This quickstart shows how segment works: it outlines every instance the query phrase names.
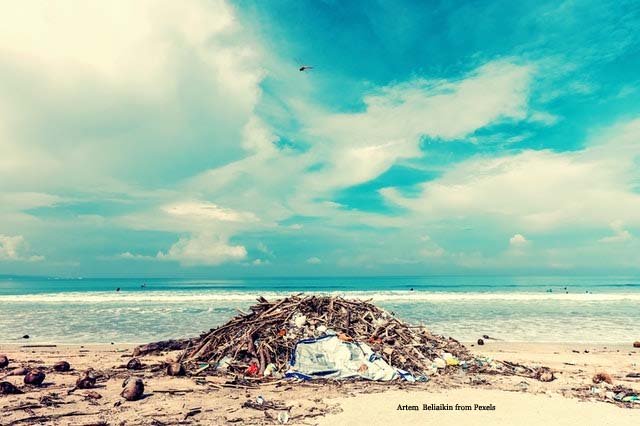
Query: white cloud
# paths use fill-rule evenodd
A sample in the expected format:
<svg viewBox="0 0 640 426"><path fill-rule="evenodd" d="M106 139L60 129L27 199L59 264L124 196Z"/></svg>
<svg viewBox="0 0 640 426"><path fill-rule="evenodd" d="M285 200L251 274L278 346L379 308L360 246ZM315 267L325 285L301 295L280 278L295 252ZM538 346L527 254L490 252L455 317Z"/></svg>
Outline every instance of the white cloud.
<svg viewBox="0 0 640 426"><path fill-rule="evenodd" d="M317 257L311 257L306 260L307 265L308 264L312 264L314 265L322 263L321 259Z"/></svg>
<svg viewBox="0 0 640 426"><path fill-rule="evenodd" d="M225 240L217 236L203 234L187 238L181 238L165 253L160 251L157 255L158 260L177 261L184 265L190 266L199 265L216 265L230 261L238 261L244 259L247 255L246 248L240 245L235 246L231 245Z"/></svg>
<svg viewBox="0 0 640 426"><path fill-rule="evenodd" d="M510 246L515 247L521 247L527 245L529 242L523 235L519 234L514 234L509 240L509 242Z"/></svg>
<svg viewBox="0 0 640 426"><path fill-rule="evenodd" d="M12 236L0 234L0 261L24 261L35 262L44 260L43 256L29 254L29 247L23 236L19 235Z"/></svg>
<svg viewBox="0 0 640 426"><path fill-rule="evenodd" d="M259 64L260 48L242 28L233 8L225 0L195 1L179 5L169 0L68 1L55 4L43 0L3 6L3 24L0 28L0 77L4 82L0 91L0 188L58 188L95 191L97 184L104 190L127 190L128 186L160 179L191 163L203 163L194 173L229 158L236 158L242 153L236 142L245 124L251 121L261 92L258 86L265 73Z"/></svg>
<svg viewBox="0 0 640 426"><path fill-rule="evenodd" d="M610 227L615 235L601 238L599 241L605 243L617 243L629 241L633 238L630 232L624 229L622 221L617 221L611 222Z"/></svg>
<svg viewBox="0 0 640 426"><path fill-rule="evenodd" d="M141 84L152 84L141 76L151 77L159 72L163 58L160 54L165 47L154 42L160 32L175 31L174 36L184 37L187 42L204 43L208 35L229 29L235 25L231 9L222 1L215 1L216 14L209 13L198 1L190 7L180 7L171 2L142 0L132 3L125 0L114 0L107 3L99 1L67 1L54 5L45 0L39 1L28 0L15 7L2 7L6 21L2 28L1 48L8 54L39 63L50 72L67 73L72 66L81 71L90 70L115 80L132 79Z"/></svg>
<svg viewBox="0 0 640 426"><path fill-rule="evenodd" d="M518 154L493 158L477 157L460 163L449 170L440 178L423 184L420 196L411 198L405 197L393 188L382 189L381 193L390 201L412 210L417 215L416 220L436 221L448 218L471 221L491 220L519 227L526 231L543 231L565 226L599 227L616 220L621 220L628 224L640 225L640 195L633 189L638 177L636 160L640 157L640 120L635 120L615 127L599 136L583 150L559 153L548 150L536 151L525 151Z"/></svg>

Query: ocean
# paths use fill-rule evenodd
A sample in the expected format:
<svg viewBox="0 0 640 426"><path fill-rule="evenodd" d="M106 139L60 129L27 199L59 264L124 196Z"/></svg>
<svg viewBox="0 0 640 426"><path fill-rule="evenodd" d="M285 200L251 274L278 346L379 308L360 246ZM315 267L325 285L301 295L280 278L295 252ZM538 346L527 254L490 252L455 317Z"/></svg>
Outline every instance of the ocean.
<svg viewBox="0 0 640 426"><path fill-rule="evenodd" d="M522 342L627 343L640 339L640 277L572 277L431 276L427 277L356 277L211 279L177 278L101 278L0 277L0 343L23 343L22 335L30 335L29 344L64 343L142 343L158 340L193 336L225 322L237 313L237 309L246 310L260 295L270 299L294 293L339 295L350 298L369 299L404 320L426 326L434 332L465 341L473 341L485 334L504 340Z"/></svg>

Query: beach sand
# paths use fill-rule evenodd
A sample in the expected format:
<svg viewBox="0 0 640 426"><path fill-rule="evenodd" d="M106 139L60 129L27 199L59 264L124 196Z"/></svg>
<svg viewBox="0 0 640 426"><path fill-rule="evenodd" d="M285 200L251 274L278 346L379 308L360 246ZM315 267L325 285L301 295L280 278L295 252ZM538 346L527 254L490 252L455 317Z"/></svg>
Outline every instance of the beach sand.
<svg viewBox="0 0 640 426"><path fill-rule="evenodd" d="M281 381L248 388L224 388L225 377L167 377L160 366L162 362L176 358L179 352L143 357L144 370L133 372L118 367L129 361L132 345L31 347L16 345L0 345L0 354L6 354L12 361L10 367L29 366L50 366L56 361L67 360L75 370L67 373L49 372L42 388L25 388L21 376L4 378L26 390L24 394L0 396L0 424L113 425L139 425L188 424L216 425L277 424L278 410L261 410L241 407L246 400L254 401L260 394L266 400L290 407L288 424L355 425L429 424L446 425L482 424L491 425L567 425L640 424L640 409L631 409L600 401L577 388L590 388L594 372L605 371L613 376L614 383L640 391L640 379L626 378L627 373L640 372L640 351L628 345L607 345L519 343L488 341L486 345L470 347L475 354L531 365L546 365L556 371L557 379L549 383L513 376L456 374L435 377L427 383L398 383L390 384L365 382L333 383L293 383ZM93 390L101 398L89 399L90 390L77 390L68 394L80 372L90 367L106 375ZM131 374L140 377L145 381L145 397L140 401L126 402L120 395L122 381ZM423 407L423 404L471 405L472 410L398 410L399 405ZM496 408L491 410L474 409L474 404Z"/></svg>

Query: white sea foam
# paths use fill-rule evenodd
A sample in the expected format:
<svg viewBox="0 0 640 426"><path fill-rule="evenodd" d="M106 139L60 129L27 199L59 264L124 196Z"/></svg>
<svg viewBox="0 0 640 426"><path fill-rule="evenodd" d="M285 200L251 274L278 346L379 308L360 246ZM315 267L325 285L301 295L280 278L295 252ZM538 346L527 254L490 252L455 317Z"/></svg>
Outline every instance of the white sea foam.
<svg viewBox="0 0 640 426"><path fill-rule="evenodd" d="M89 303L179 303L234 302L248 302L253 301L259 296L271 299L282 297L292 292L191 292L174 291L168 292L158 291L154 292L79 292L9 295L0 295L0 303L23 303L27 304L42 303L62 303L66 304ZM583 293L577 294L539 293L515 293L445 292L373 291L369 292L355 291L338 291L336 292L305 292L304 294L335 295L378 302L402 302L413 303L422 301L427 302L486 301L538 301L551 300L585 302L640 301L640 293L612 293L592 294Z"/></svg>

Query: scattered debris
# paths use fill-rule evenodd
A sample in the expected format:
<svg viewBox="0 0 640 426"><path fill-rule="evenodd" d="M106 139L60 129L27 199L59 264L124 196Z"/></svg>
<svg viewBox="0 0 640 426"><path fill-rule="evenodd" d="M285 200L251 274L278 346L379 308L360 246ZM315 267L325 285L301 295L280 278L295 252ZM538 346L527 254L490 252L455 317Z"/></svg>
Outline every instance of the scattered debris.
<svg viewBox="0 0 640 426"><path fill-rule="evenodd" d="M613 385L613 380L610 374L609 374L605 372L598 372L593 376L592 380L594 384L598 384L604 382Z"/></svg>
<svg viewBox="0 0 640 426"><path fill-rule="evenodd" d="M197 407L191 409L184 415L183 420L187 420L190 417L192 417L202 412L202 411L201 407Z"/></svg>
<svg viewBox="0 0 640 426"><path fill-rule="evenodd" d="M31 345L25 345L19 346L22 348L55 348L58 346L54 344L33 344Z"/></svg>
<svg viewBox="0 0 640 426"><path fill-rule="evenodd" d="M95 391L88 391L88 392L84 394L85 399L97 400L102 398L102 395Z"/></svg>
<svg viewBox="0 0 640 426"><path fill-rule="evenodd" d="M267 401L262 398L262 400L255 401L247 400L242 404L242 408L249 408L264 411L271 409L276 410L290 410L283 402L279 401Z"/></svg>
<svg viewBox="0 0 640 426"><path fill-rule="evenodd" d="M58 424L56 423L51 423L51 421L57 419L66 417L81 416L90 416L99 414L99 412L88 412L73 411L69 412L63 413L44 415L40 416L30 416L14 420L6 424L6 426L10 426L19 424L23 423L38 424L45 424L46 421L49 424Z"/></svg>
<svg viewBox="0 0 640 426"><path fill-rule="evenodd" d="M140 346L136 347L133 352L133 356L136 357L142 356L150 354L156 354L164 351L168 351L183 350L190 346L194 339L184 339L180 340L171 340L155 342Z"/></svg>
<svg viewBox="0 0 640 426"><path fill-rule="evenodd" d="M62 404L67 404L70 402L66 402L62 401L62 399L59 394L55 393L49 393L51 394L42 395L39 399L39 403L44 406L50 407L54 406L55 407Z"/></svg>

